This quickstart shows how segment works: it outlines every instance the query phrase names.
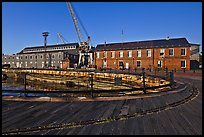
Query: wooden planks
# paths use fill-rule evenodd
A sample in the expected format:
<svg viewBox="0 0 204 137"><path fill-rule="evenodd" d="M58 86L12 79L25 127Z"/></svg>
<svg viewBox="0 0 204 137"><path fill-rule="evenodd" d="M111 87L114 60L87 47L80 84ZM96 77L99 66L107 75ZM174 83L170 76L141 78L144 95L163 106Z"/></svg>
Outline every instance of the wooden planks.
<svg viewBox="0 0 204 137"><path fill-rule="evenodd" d="M146 110L158 107L181 100L191 93L184 92L182 93L178 93L157 97L139 99L112 101L84 102L32 102L2 101L2 132L14 128L32 127L39 126L53 125L63 123L77 122L81 121L85 121L93 119L102 119L104 118L121 116L129 114L134 114L142 110ZM44 130L41 131L24 133L25 134L40 134L53 135L51 134L60 135L74 135L78 134L87 135L112 135L123 135L121 134L134 135L180 135L182 134L187 135L193 135L191 134L202 135L202 91L201 89L199 96L193 100L185 104L169 110L165 110L158 113L154 113L146 115L123 120L119 121L112 121L108 123L100 124L89 125L81 127L68 129ZM202 84L198 83L198 88L202 89ZM198 81L193 81L195 85Z"/></svg>

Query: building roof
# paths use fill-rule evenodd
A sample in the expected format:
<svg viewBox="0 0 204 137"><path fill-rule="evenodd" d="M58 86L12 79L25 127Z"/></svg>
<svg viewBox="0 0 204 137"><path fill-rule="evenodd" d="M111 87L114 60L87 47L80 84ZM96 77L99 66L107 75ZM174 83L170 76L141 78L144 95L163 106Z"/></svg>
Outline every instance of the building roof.
<svg viewBox="0 0 204 137"><path fill-rule="evenodd" d="M66 50L56 50L58 51L54 50L52 51L48 51L46 52L52 53L59 52L63 52L74 55L78 55L79 54L77 49L70 49ZM24 52L17 53L17 55L22 54L32 54L41 53L45 53L45 51L39 51L37 52L32 52L22 53Z"/></svg>
<svg viewBox="0 0 204 137"><path fill-rule="evenodd" d="M44 46L37 46L33 47L27 47L22 50L18 53L16 54L22 54L36 53L41 53L45 51L36 51L38 52L34 51L35 52L31 51L23 53L25 52L23 51L34 49L32 50L43 48L44 50ZM46 45L47 50L49 48L56 48L66 46L76 46L77 49L79 46L79 44L77 43L67 43L69 44L65 44L53 45ZM47 51L50 52L55 52L66 51L64 50L55 50L51 51ZM69 48L68 50L70 50Z"/></svg>
<svg viewBox="0 0 204 137"><path fill-rule="evenodd" d="M96 48L95 47L95 51L99 51L104 50L104 51L111 50L125 50L138 49L155 48L164 48L177 47L190 46L190 45L186 39L187 38L176 38L172 39L166 39L154 40L142 41L130 42L118 43L102 44L98 44Z"/></svg>
<svg viewBox="0 0 204 137"><path fill-rule="evenodd" d="M80 44L76 43L67 43L69 44L65 44L51 45L46 45L47 48L52 47L50 48L57 47L68 46L72 46L75 45L73 46L78 45ZM40 48L44 48L44 46L36 46L34 47L30 47L24 48L24 50L27 49L33 49Z"/></svg>

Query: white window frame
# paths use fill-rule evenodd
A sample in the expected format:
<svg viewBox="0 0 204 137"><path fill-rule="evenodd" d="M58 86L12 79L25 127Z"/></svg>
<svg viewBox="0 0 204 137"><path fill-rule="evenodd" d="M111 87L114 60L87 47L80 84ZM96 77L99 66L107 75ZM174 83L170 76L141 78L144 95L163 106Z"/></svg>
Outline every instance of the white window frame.
<svg viewBox="0 0 204 137"><path fill-rule="evenodd" d="M128 69L130 68L128 67L130 67L128 62L126 63L125 64L125 68Z"/></svg>
<svg viewBox="0 0 204 137"><path fill-rule="evenodd" d="M169 49L169 56L174 56L174 48L170 48ZM173 51L173 55L170 55L170 50L172 49Z"/></svg>
<svg viewBox="0 0 204 137"><path fill-rule="evenodd" d="M186 48L181 48L181 56L186 56ZM182 49L185 49L185 55L182 55Z"/></svg>
<svg viewBox="0 0 204 137"><path fill-rule="evenodd" d="M119 51L119 57L122 58L123 58L123 51Z"/></svg>
<svg viewBox="0 0 204 137"><path fill-rule="evenodd" d="M105 58L103 61L103 67L107 67L107 60Z"/></svg>
<svg viewBox="0 0 204 137"><path fill-rule="evenodd" d="M160 57L164 57L165 55L165 49L160 49L160 53ZM161 55L162 51L163 53L163 55Z"/></svg>
<svg viewBox="0 0 204 137"><path fill-rule="evenodd" d="M96 52L96 58L99 58L100 57L99 54L100 56L99 52Z"/></svg>
<svg viewBox="0 0 204 137"><path fill-rule="evenodd" d="M137 57L141 57L142 53L141 55L141 50L138 50L136 51Z"/></svg>
<svg viewBox="0 0 204 137"><path fill-rule="evenodd" d="M185 62L185 66L183 67L181 65L181 69L182 68L186 68L186 60L181 60L181 62L184 61Z"/></svg>
<svg viewBox="0 0 204 137"><path fill-rule="evenodd" d="M132 50L128 50L127 53L129 58L132 57Z"/></svg>
<svg viewBox="0 0 204 137"><path fill-rule="evenodd" d="M151 57L151 49L147 49L146 51L147 55L147 57Z"/></svg>
<svg viewBox="0 0 204 137"><path fill-rule="evenodd" d="M158 68L162 68L163 63L162 60L158 60L157 65ZM159 64L160 61L161 66L158 66Z"/></svg>
<svg viewBox="0 0 204 137"><path fill-rule="evenodd" d="M107 58L107 52L105 51L103 51L103 58Z"/></svg>
<svg viewBox="0 0 204 137"><path fill-rule="evenodd" d="M111 58L115 58L115 51L111 51Z"/></svg>
<svg viewBox="0 0 204 137"><path fill-rule="evenodd" d="M142 61L140 60L136 60L136 66L137 68L141 68L142 66ZM137 61L138 62L140 62L140 66L138 67Z"/></svg>

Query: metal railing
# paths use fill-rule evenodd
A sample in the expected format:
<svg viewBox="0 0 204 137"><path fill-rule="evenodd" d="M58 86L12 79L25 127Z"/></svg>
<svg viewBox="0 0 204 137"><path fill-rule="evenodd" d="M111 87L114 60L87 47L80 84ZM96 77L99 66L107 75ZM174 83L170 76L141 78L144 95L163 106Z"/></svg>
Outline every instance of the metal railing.
<svg viewBox="0 0 204 137"><path fill-rule="evenodd" d="M128 70L123 71L119 70L68 70L48 69L50 70L42 69L7 69L2 72L12 76L3 82L11 83L11 86L16 84L19 89L15 89L11 90L2 89L3 92L24 93L24 96L38 94L42 96L61 96L59 97L68 96L72 97L75 96L92 96L90 97L99 96L116 96L125 95L127 92L138 91L136 95L141 94L145 94L152 93L147 90L153 90L171 86L172 87L174 85L173 72L167 72L161 75L156 75L145 72L145 69L142 70L142 72L136 72Z"/></svg>

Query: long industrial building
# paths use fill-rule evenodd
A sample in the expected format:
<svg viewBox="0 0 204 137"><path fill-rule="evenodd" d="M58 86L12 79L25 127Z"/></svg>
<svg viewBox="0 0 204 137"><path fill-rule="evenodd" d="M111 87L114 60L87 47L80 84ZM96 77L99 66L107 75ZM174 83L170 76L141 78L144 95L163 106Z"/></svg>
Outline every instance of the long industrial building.
<svg viewBox="0 0 204 137"><path fill-rule="evenodd" d="M130 42L103 44L99 44L95 49L94 56L95 64L98 68L126 69L139 69L144 68L153 70L158 69L164 69L168 68L170 70L176 69L177 70L181 70L185 69L188 70L198 68L198 64L199 46L201 45L189 43L186 38L177 38L171 39L167 38L167 39L154 40L142 41Z"/></svg>
<svg viewBox="0 0 204 137"><path fill-rule="evenodd" d="M77 47L78 49L79 45L78 43L70 43L68 44L50 45L46 46L46 50L44 46L27 47L23 49L23 50L16 54L10 55L6 55L2 54L2 64L10 64L10 67L13 68L56 68L54 69L61 68L73 68L77 66L78 60L78 52ZM46 60L45 58L46 56Z"/></svg>

